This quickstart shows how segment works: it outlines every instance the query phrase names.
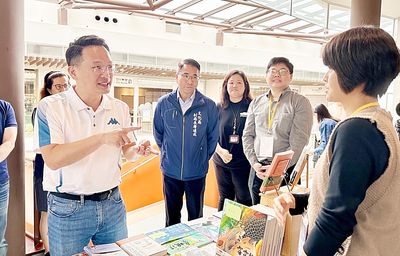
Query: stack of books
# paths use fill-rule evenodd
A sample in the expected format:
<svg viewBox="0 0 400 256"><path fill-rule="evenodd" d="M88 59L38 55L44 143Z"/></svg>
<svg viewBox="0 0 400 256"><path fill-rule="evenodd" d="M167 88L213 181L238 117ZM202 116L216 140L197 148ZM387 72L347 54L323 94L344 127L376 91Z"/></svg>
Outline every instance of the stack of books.
<svg viewBox="0 0 400 256"><path fill-rule="evenodd" d="M280 256L284 232L283 227L278 224L275 214L272 208L260 205L249 207L230 200L225 199L224 208L219 230L219 234L217 242L217 255L226 256L237 255L258 256L262 255L275 256Z"/></svg>
<svg viewBox="0 0 400 256"><path fill-rule="evenodd" d="M213 242L211 238L187 225L182 223L181 223L158 230L151 232L145 234L158 243L165 246L169 255L174 255L186 250L201 247L205 245L209 244Z"/></svg>
<svg viewBox="0 0 400 256"><path fill-rule="evenodd" d="M135 256L162 256L166 255L179 256L215 256L215 243L212 242L217 239L218 235L219 221L216 217L210 217L207 221L194 223L192 227L182 223L147 233L132 237L110 244L90 246L85 246L84 251L89 255L126 256L126 255Z"/></svg>

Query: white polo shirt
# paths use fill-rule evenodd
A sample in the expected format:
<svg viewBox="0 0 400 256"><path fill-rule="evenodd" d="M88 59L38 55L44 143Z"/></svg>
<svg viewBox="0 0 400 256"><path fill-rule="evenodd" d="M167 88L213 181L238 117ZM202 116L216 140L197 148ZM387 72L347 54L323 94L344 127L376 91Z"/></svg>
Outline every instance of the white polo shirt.
<svg viewBox="0 0 400 256"><path fill-rule="evenodd" d="M44 98L38 105L37 115L39 136L39 146L42 147L51 144L64 144L78 141L99 133L108 132L120 128L131 126L129 110L128 106L123 102L108 95L103 95L101 104L95 112L82 101L75 92L74 88L71 88L64 92ZM115 146L103 145L87 156L72 164L61 168L57 170L52 170L46 164L44 168L43 188L45 191L71 193L72 194L83 194L87 195L108 190L120 184L121 180L120 175L119 164L121 153L121 148Z"/></svg>

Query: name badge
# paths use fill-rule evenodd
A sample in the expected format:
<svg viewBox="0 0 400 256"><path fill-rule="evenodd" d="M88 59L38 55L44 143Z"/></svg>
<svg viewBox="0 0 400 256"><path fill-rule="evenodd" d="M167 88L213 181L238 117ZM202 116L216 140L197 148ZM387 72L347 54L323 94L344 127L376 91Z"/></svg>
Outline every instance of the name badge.
<svg viewBox="0 0 400 256"><path fill-rule="evenodd" d="M267 157L272 157L273 155L273 137L272 135L268 135L266 136L262 136L261 139L259 148L260 156Z"/></svg>
<svg viewBox="0 0 400 256"><path fill-rule="evenodd" d="M239 144L239 139L240 141L239 135L230 135L229 138L229 143L232 144Z"/></svg>

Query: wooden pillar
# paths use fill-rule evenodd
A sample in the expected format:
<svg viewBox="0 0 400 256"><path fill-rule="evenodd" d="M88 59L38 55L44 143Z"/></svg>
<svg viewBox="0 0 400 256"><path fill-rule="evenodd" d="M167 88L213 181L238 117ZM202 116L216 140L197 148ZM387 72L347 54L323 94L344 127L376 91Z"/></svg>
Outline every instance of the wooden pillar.
<svg viewBox="0 0 400 256"><path fill-rule="evenodd" d="M8 168L10 179L10 193L8 213L8 222L7 226L6 237L8 244L8 255L25 255L25 206L24 157L24 0L3 0L1 4L0 13L0 31L2 35L0 38L0 79L1 83L0 88L0 98L10 102L15 110L18 126L18 136L15 148L8 158Z"/></svg>
<svg viewBox="0 0 400 256"><path fill-rule="evenodd" d="M350 22L351 27L353 27L365 25L371 25L377 27L381 26L380 25L381 7L381 0L352 0L351 3L351 24Z"/></svg>

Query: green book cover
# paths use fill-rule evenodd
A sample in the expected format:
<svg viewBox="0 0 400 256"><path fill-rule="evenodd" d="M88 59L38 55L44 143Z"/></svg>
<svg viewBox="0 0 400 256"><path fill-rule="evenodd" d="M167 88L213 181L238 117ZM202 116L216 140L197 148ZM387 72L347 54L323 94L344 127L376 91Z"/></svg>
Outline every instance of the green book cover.
<svg viewBox="0 0 400 256"><path fill-rule="evenodd" d="M168 253L170 255L172 255L182 251L186 250L190 247L200 247L207 244L211 243L212 241L210 238L200 232L194 231L192 232L186 236L176 240L170 242L166 244Z"/></svg>
<svg viewBox="0 0 400 256"><path fill-rule="evenodd" d="M217 242L217 255L229 255L233 256L238 255L257 256L261 255L261 250L268 217L269 216L265 214L233 201L226 199L224 205L224 212L221 219L219 234Z"/></svg>

